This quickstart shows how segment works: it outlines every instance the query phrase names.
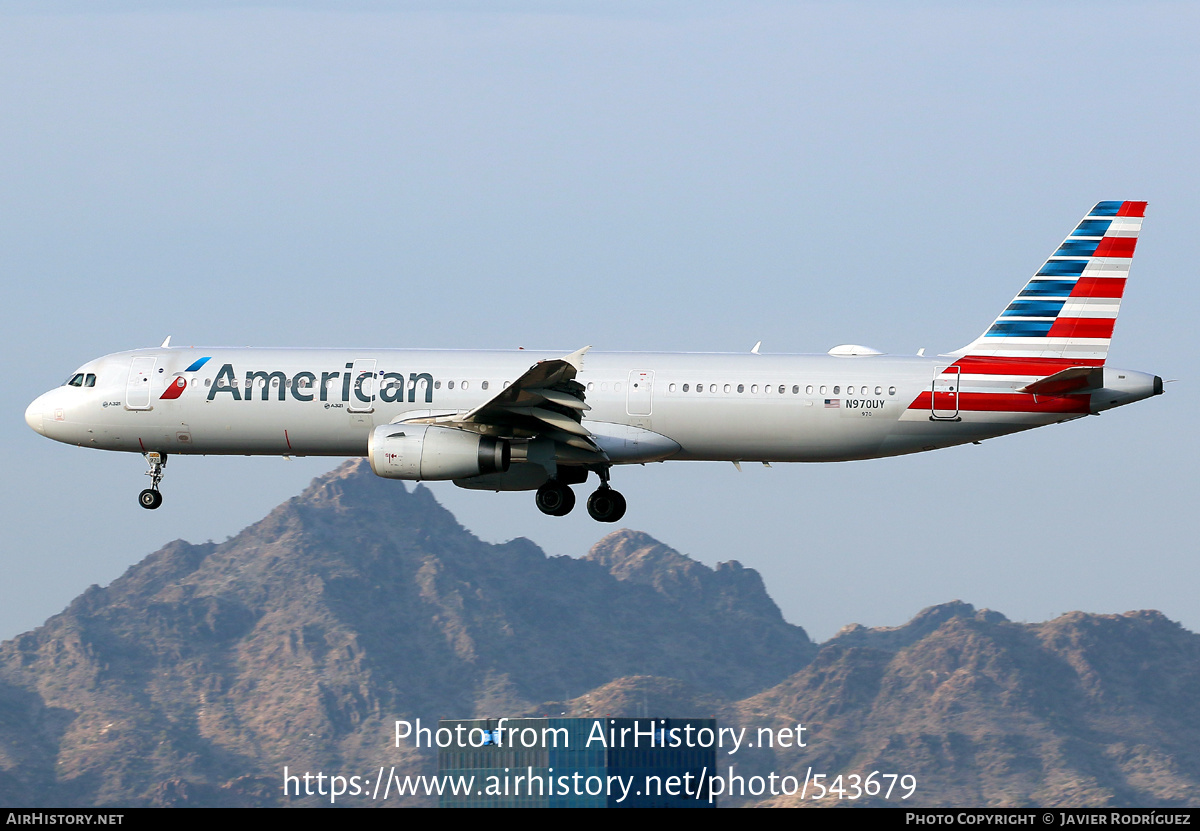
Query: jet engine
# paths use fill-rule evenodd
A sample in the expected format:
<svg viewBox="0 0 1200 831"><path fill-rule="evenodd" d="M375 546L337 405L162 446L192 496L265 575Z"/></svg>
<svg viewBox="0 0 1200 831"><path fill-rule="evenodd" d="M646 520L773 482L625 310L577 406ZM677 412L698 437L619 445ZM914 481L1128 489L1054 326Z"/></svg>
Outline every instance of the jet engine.
<svg viewBox="0 0 1200 831"><path fill-rule="evenodd" d="M511 461L511 449L508 441L454 428L422 424L390 424L377 427L368 438L368 457L372 469L379 477L408 480L447 480L508 471Z"/></svg>

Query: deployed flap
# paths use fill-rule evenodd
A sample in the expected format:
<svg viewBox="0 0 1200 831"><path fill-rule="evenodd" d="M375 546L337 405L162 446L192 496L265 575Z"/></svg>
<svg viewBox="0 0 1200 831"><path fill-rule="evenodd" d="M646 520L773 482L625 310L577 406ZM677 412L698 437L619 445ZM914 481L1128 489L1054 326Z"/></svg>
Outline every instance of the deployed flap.
<svg viewBox="0 0 1200 831"><path fill-rule="evenodd" d="M1103 387L1103 367L1071 367L1034 382L1020 389L1019 392L1030 393L1037 395L1058 395Z"/></svg>
<svg viewBox="0 0 1200 831"><path fill-rule="evenodd" d="M594 442L589 431L581 425L583 411L590 409L584 400L584 387L574 379L582 366L584 356L590 347L585 347L560 359L539 361L515 381L492 398L468 412L451 420L455 422L496 426L533 435L545 436L578 448L603 453Z"/></svg>

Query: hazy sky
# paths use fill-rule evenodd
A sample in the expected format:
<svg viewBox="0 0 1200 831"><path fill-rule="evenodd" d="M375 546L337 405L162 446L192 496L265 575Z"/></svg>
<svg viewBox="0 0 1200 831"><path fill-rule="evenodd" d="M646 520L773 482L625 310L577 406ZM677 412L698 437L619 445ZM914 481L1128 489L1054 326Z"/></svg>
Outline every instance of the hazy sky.
<svg viewBox="0 0 1200 831"><path fill-rule="evenodd" d="M224 540L340 460L174 457L166 471L164 508L148 513L135 503L146 465L139 456L69 448L37 436L22 421L26 405L88 358L174 339L180 345L443 347L722 351L819 352L848 341L895 353L951 351L976 337L1095 201L1145 199L1151 202L1109 358L1112 364L1176 379L1164 396L1100 416L973 446L884 461L765 467L678 463L615 470L614 482L631 504L625 522L708 564L735 558L760 571L787 618L823 640L844 624L897 625L930 604L959 599L1035 621L1076 609L1106 613L1151 607L1200 630L1196 405L1196 229L1200 7L1193 3L306 3L57 3L0 4L0 273L3 277L3 537L0 638L37 626L90 584L105 584L169 539ZM529 536L552 554L580 555L608 529L579 510L565 519L540 515L530 495L468 492L435 483L436 496L484 540Z"/></svg>

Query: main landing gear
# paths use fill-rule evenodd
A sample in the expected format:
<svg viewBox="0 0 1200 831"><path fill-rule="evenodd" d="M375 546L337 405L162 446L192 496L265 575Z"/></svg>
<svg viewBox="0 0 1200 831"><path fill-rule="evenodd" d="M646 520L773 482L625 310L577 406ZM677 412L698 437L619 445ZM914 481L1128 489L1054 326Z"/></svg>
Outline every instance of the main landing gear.
<svg viewBox="0 0 1200 831"><path fill-rule="evenodd" d="M560 476L549 480L536 491L535 501L537 506L543 513L553 516L564 516L571 512L576 503L576 498L569 485L581 483L586 480L586 470L581 470L582 476L568 468L560 468ZM609 484L609 469L606 467L596 470L602 481L598 489L590 495L587 501L587 509L590 516L597 521L610 523L619 521L626 512L626 500L620 493L612 489Z"/></svg>
<svg viewBox="0 0 1200 831"><path fill-rule="evenodd" d="M167 459L166 455L155 452L148 452L144 455L151 469L144 474L151 477L151 487L141 491L138 498L140 504L143 508L151 510L156 509L162 504L163 498L159 490L159 484L163 477L163 473Z"/></svg>

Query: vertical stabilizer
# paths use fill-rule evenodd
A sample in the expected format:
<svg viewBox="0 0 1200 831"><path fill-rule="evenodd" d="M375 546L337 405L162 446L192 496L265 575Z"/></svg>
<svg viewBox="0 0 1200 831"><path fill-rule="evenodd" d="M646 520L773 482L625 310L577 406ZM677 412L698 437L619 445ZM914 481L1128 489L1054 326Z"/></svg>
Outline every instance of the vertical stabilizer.
<svg viewBox="0 0 1200 831"><path fill-rule="evenodd" d="M1097 204L1062 243L984 334L967 346L951 354L955 356L1044 359L1056 359L1083 366L1099 366L1105 362L1147 202L1132 201L1104 201Z"/></svg>

